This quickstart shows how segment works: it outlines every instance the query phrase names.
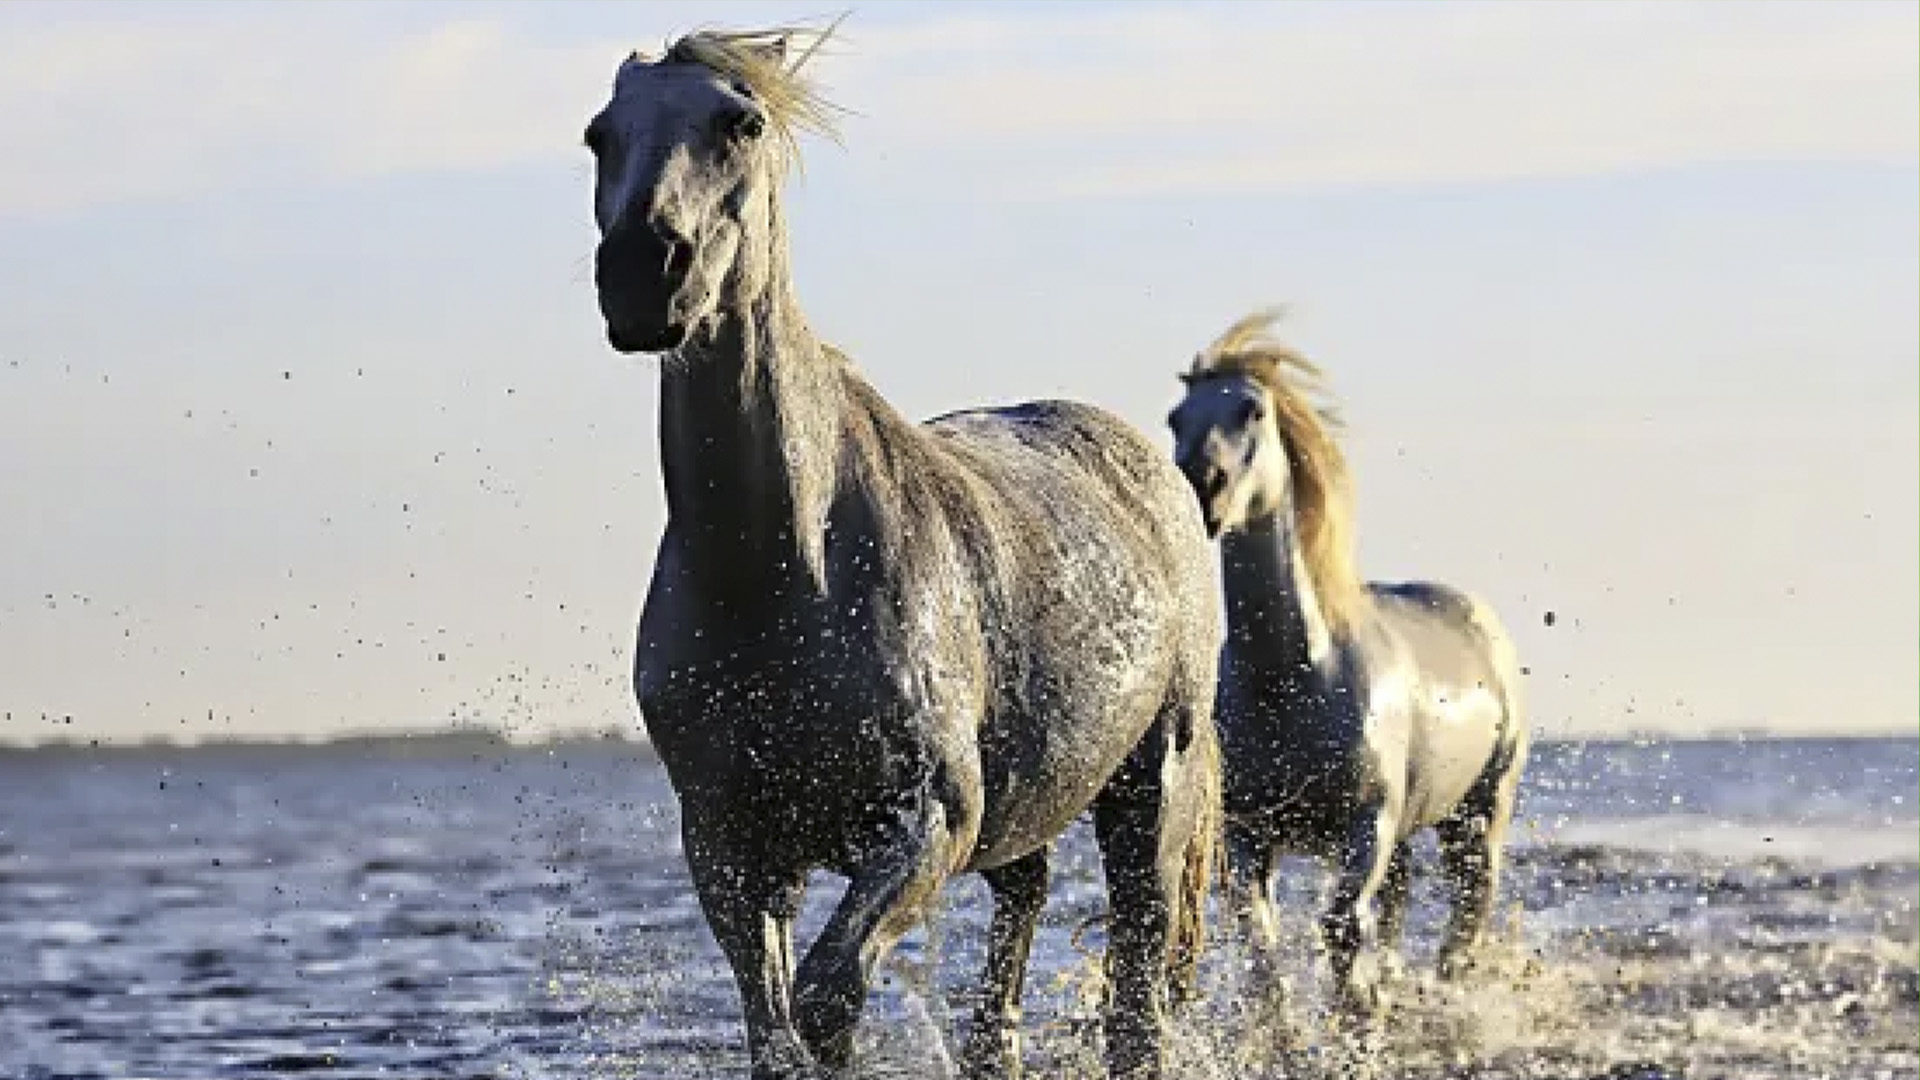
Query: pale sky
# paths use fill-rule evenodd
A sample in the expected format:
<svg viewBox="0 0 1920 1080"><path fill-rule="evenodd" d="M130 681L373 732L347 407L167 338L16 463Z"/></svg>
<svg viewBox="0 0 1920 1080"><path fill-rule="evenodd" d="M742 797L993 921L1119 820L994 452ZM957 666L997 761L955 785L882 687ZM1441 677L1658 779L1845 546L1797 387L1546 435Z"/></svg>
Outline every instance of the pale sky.
<svg viewBox="0 0 1920 1080"><path fill-rule="evenodd" d="M1510 622L1529 669L1533 720L1544 734L1714 730L1915 731L1920 659L1920 8L1913 4L873 5L855 9L816 73L850 115L841 145L814 143L790 197L799 290L812 318L908 416L1041 395L1089 398L1161 437L1178 366L1253 306L1291 304L1287 333L1329 370L1351 421L1363 568L1371 577L1444 579L1486 595ZM0 4L0 709L0 739L298 735L482 721L520 733L635 722L627 682L629 644L663 510L655 447L656 365L605 347L590 285L589 174L579 135L625 51L700 25L750 26L822 15L803 5L90 5Z"/></svg>

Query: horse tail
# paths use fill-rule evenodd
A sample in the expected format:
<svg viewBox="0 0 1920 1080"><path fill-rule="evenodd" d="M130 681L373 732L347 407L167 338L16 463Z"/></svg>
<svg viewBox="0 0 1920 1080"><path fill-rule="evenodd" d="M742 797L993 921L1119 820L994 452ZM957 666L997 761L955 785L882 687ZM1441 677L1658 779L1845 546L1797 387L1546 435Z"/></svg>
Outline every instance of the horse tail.
<svg viewBox="0 0 1920 1080"><path fill-rule="evenodd" d="M1194 740L1188 751L1199 804L1185 851L1176 897L1169 962L1169 990L1176 1005L1199 998L1198 967L1206 945L1207 902L1218 868L1226 862L1222 855L1224 812L1220 755L1217 739L1209 729L1203 737Z"/></svg>

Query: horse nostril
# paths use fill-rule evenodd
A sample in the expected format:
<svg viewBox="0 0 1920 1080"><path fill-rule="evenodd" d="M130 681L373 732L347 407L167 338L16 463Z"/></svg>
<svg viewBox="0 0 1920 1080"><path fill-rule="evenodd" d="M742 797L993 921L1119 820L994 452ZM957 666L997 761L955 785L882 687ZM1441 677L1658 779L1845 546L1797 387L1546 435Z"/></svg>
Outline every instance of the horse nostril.
<svg viewBox="0 0 1920 1080"><path fill-rule="evenodd" d="M1179 465L1202 500L1210 502L1218 497L1223 491L1227 482L1226 472L1214 464L1182 460Z"/></svg>
<svg viewBox="0 0 1920 1080"><path fill-rule="evenodd" d="M1205 478L1205 488L1207 499L1217 498L1222 492L1226 485L1226 475L1224 471L1217 468L1209 468Z"/></svg>

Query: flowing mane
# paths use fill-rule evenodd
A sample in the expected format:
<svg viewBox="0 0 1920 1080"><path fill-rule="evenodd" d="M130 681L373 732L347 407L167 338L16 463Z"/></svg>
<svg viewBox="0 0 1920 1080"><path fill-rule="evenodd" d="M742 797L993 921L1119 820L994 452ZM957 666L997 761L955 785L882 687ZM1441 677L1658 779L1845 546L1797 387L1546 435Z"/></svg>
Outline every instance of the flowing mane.
<svg viewBox="0 0 1920 1080"><path fill-rule="evenodd" d="M798 135L804 131L835 138L837 109L801 71L833 33L839 20L825 28L781 27L750 31L695 31L670 42L659 61L663 63L696 63L742 85L765 112L769 123L793 161L798 161ZM792 44L804 41L806 45L795 58L787 59Z"/></svg>
<svg viewBox="0 0 1920 1080"><path fill-rule="evenodd" d="M1302 553L1325 619L1336 629L1349 626L1366 593L1355 565L1353 546L1353 494L1346 460L1335 436L1343 422L1328 397L1321 370L1298 352L1274 339L1269 332L1281 313L1271 309L1243 317L1196 356L1190 369L1180 377L1186 384L1224 376L1244 376L1266 392L1285 447L1293 479L1292 502Z"/></svg>

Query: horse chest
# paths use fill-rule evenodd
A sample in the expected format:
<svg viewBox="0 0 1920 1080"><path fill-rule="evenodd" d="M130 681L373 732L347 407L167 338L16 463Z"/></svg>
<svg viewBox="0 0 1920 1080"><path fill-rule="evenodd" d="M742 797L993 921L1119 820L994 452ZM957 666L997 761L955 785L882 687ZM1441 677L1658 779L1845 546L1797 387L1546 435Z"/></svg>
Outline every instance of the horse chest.
<svg viewBox="0 0 1920 1080"><path fill-rule="evenodd" d="M1234 817L1265 821L1291 845L1310 845L1343 829L1354 801L1377 789L1380 780L1378 756L1368 737L1364 700L1345 686L1230 665L1224 670L1216 709L1228 810Z"/></svg>
<svg viewBox="0 0 1920 1080"><path fill-rule="evenodd" d="M870 650L823 635L812 635L809 649L786 648L783 642L729 640L702 636L689 641L643 642L636 670L636 692L649 736L680 790L704 790L730 798L744 792L774 794L811 805L835 802L914 768L917 753L903 718L910 710Z"/></svg>

